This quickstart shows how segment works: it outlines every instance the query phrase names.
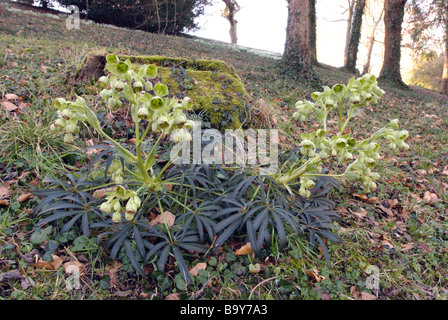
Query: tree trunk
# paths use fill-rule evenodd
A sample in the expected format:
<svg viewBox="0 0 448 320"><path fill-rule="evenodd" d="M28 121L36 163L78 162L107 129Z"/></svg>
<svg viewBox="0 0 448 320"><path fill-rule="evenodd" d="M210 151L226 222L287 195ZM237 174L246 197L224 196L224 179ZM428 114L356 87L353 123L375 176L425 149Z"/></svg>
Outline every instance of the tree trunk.
<svg viewBox="0 0 448 320"><path fill-rule="evenodd" d="M288 19L286 33L286 39L284 52L281 63L284 72L292 76L308 77L312 70L310 60L310 43L309 38L310 34L309 19L310 4L309 0L288 0Z"/></svg>
<svg viewBox="0 0 448 320"><path fill-rule="evenodd" d="M345 61L344 69L353 73L356 73L356 68L357 56L361 34L362 21L364 12L364 9L366 4L366 0L357 0L356 3L351 30L348 46L347 55Z"/></svg>
<svg viewBox="0 0 448 320"><path fill-rule="evenodd" d="M375 40L375 36L373 35L369 37L367 45L367 56L365 64L364 63L362 74L370 73L370 68L371 58L373 50Z"/></svg>
<svg viewBox="0 0 448 320"><path fill-rule="evenodd" d="M226 5L226 7L223 13L223 15L229 22L230 26L229 35L230 33L231 44L237 44L238 40L237 35L237 21L235 18L236 13L240 10L240 8L238 4L235 0L223 0L223 1Z"/></svg>
<svg viewBox="0 0 448 320"><path fill-rule="evenodd" d="M401 37L402 25L404 14L405 5L407 0L395 0L393 1L385 1L385 13L384 17L385 27L385 39L384 43L385 47L383 65L380 74L379 80L386 80L395 84L401 87L407 87L402 81L400 68L401 52Z"/></svg>
<svg viewBox="0 0 448 320"><path fill-rule="evenodd" d="M89 0L85 0L86 10L86 14L85 18L86 20L88 19L89 9Z"/></svg>
<svg viewBox="0 0 448 320"><path fill-rule="evenodd" d="M346 65L347 59L348 50L349 42L351 31L353 18L353 14L354 10L355 0L348 0L349 7L348 9L348 13L347 26L345 43L344 58L344 66Z"/></svg>
<svg viewBox="0 0 448 320"><path fill-rule="evenodd" d="M309 0L310 4L309 22L310 34L309 38L310 44L310 57L312 65L316 65L318 64L317 53L317 39L316 12L316 0Z"/></svg>
<svg viewBox="0 0 448 320"><path fill-rule="evenodd" d="M448 94L448 7L446 7L445 10L445 22L444 20L445 28L445 37L444 42L445 46L444 55L444 61L443 74L441 82L439 91L444 94Z"/></svg>
<svg viewBox="0 0 448 320"><path fill-rule="evenodd" d="M375 34L378 27L382 19L384 12L384 5L383 8L377 20L373 17L373 22L374 24L370 31L368 38L367 49L367 56L366 61L363 67L363 71L362 72L363 74L370 73L371 65L370 67L371 62L371 58L375 41ZM370 1L369 6L371 3Z"/></svg>

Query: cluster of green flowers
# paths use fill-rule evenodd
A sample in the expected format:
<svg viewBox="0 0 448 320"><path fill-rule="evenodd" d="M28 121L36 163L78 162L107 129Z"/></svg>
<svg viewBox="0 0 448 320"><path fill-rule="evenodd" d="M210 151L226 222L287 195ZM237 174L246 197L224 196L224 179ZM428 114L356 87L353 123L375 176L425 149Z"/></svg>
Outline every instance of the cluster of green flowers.
<svg viewBox="0 0 448 320"><path fill-rule="evenodd" d="M359 78L354 77L345 85L338 84L330 88L325 86L323 92L314 92L312 96L314 103L310 101L298 101L295 106L296 110L292 117L301 121L307 121L313 114L323 127L311 133L301 135L300 151L302 158L292 166L294 170L290 170L286 174L276 175L277 181L286 184L294 180L300 179L300 189L299 193L303 196L309 196L314 184L310 182L314 175L320 175L322 171L322 165L334 159L340 164L350 163L346 166L344 173L334 176L343 176L350 180L358 180L362 182L366 192L373 191L377 186L374 181L379 178L379 174L373 171L380 156L379 152L380 146L377 142L383 138L389 142L389 149L404 148L409 148L405 141L409 133L405 130L398 130L398 120L394 119L388 125L374 133L367 139L358 141L345 131L349 122L361 107L376 103L385 92L378 85L375 76L367 74ZM337 134L330 136L331 131L327 129L327 116L334 111L338 116L338 130ZM348 105L347 115L342 114Z"/></svg>
<svg viewBox="0 0 448 320"><path fill-rule="evenodd" d="M136 71L133 70L130 60L121 61L114 55L107 56L107 63L106 67L112 75L100 77L99 81L104 88L99 94L107 103L110 108L114 110L122 106L124 99L137 107L133 112L134 121L144 120L148 122L153 132L159 132L163 134L173 133L172 137L175 142L191 140L191 135L189 131L193 124L192 120L188 120L183 110L189 110L193 107L193 102L191 98L187 97L180 101L174 98L170 99L168 87L164 84L160 83L153 84L150 80L155 78L157 74L157 67L154 65L143 65Z"/></svg>
<svg viewBox="0 0 448 320"><path fill-rule="evenodd" d="M122 217L122 211L124 202L126 202L125 207L125 220L132 220L135 214L141 206L141 200L135 191L129 190L120 185L118 185L113 192L107 192L106 202L103 202L99 208L106 213L112 213L112 220L115 222L120 222Z"/></svg>
<svg viewBox="0 0 448 320"><path fill-rule="evenodd" d="M79 122L88 121L91 125L95 127L99 127L98 121L96 117L91 110L87 107L86 102L82 97L77 97L76 101L72 102L61 98L56 99L54 104L57 109L57 113L58 117L55 121L50 127L51 132L65 132L64 140L67 144L73 141L75 136L79 133Z"/></svg>

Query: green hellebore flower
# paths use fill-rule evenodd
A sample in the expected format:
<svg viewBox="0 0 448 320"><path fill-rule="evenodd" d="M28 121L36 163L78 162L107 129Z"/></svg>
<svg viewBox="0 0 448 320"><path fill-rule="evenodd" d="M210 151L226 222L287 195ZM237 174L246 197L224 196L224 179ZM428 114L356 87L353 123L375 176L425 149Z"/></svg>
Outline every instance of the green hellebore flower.
<svg viewBox="0 0 448 320"><path fill-rule="evenodd" d="M179 129L181 130L175 130L171 135L172 140L176 143L182 142L186 142L191 141L192 137L190 133L187 131L183 129Z"/></svg>
<svg viewBox="0 0 448 320"><path fill-rule="evenodd" d="M121 107L122 105L122 104L121 100L114 97L110 97L108 100L108 106L113 110L115 110Z"/></svg>
<svg viewBox="0 0 448 320"><path fill-rule="evenodd" d="M112 211L112 207L111 203L107 201L108 202L103 202L100 206L100 210L104 212L109 213Z"/></svg>
<svg viewBox="0 0 448 320"><path fill-rule="evenodd" d="M153 97L150 102L150 108L153 110L158 110L162 108L163 108L164 104L163 99L159 97Z"/></svg>
<svg viewBox="0 0 448 320"><path fill-rule="evenodd" d="M376 163L376 161L375 160L371 158L367 158L366 161L366 163L368 168L372 168L375 167Z"/></svg>
<svg viewBox="0 0 448 320"><path fill-rule="evenodd" d="M153 64L147 66L145 72L145 76L151 78L155 78L157 75L157 66Z"/></svg>
<svg viewBox="0 0 448 320"><path fill-rule="evenodd" d="M50 131L54 133L56 133L60 132L60 127L57 127L54 123L50 125Z"/></svg>
<svg viewBox="0 0 448 320"><path fill-rule="evenodd" d="M189 98L190 97L185 97L182 101L182 103L181 104L183 109L187 110L191 110L194 104L194 103L193 99Z"/></svg>
<svg viewBox="0 0 448 320"><path fill-rule="evenodd" d="M126 212L125 215L125 219L129 221L132 221L134 218L134 213L130 212Z"/></svg>
<svg viewBox="0 0 448 320"><path fill-rule="evenodd" d="M181 127L186 123L187 119L186 115L182 113L182 114L179 115L174 118L174 124L178 126L179 127Z"/></svg>
<svg viewBox="0 0 448 320"><path fill-rule="evenodd" d="M325 107L329 108L333 108L336 104L336 103L332 97L330 96L326 98L325 101Z"/></svg>
<svg viewBox="0 0 448 320"><path fill-rule="evenodd" d="M104 86L105 87L107 87L109 85L110 79L106 76L101 76L98 80L98 82Z"/></svg>
<svg viewBox="0 0 448 320"><path fill-rule="evenodd" d="M308 139L303 140L300 144L300 146L301 146L306 149L310 149L315 147L314 143L310 140Z"/></svg>
<svg viewBox="0 0 448 320"><path fill-rule="evenodd" d="M303 187L302 186L299 190L299 195L301 195L303 197L307 198L311 196L311 192L308 190L307 190Z"/></svg>
<svg viewBox="0 0 448 320"><path fill-rule="evenodd" d="M149 110L145 107L143 107L139 109L137 115L138 118L144 120L148 120L149 118Z"/></svg>
<svg viewBox="0 0 448 320"><path fill-rule="evenodd" d="M119 73L124 74L128 72L129 68L129 66L124 62L121 61L117 63L116 68L116 69Z"/></svg>
<svg viewBox="0 0 448 320"><path fill-rule="evenodd" d="M62 110L66 108L67 102L66 100L62 98L59 98L54 101L54 105L57 109L62 111Z"/></svg>
<svg viewBox="0 0 448 320"><path fill-rule="evenodd" d="M402 141L408 138L409 134L410 133L406 130L403 130L399 132L398 135L399 140L403 140Z"/></svg>
<svg viewBox="0 0 448 320"><path fill-rule="evenodd" d="M103 89L100 93L100 97L104 100L106 100L110 98L112 96L113 92L112 90L107 89Z"/></svg>
<svg viewBox="0 0 448 320"><path fill-rule="evenodd" d="M119 223L120 221L121 223L121 213L118 211L117 211L113 213L112 218L113 222Z"/></svg>
<svg viewBox="0 0 448 320"><path fill-rule="evenodd" d="M157 126L162 130L164 130L170 127L171 123L167 117L166 116L162 116L157 119Z"/></svg>
<svg viewBox="0 0 448 320"><path fill-rule="evenodd" d="M347 140L342 138L340 138L336 140L336 147L339 149L345 149L347 146Z"/></svg>
<svg viewBox="0 0 448 320"><path fill-rule="evenodd" d="M55 120L54 125L57 127L65 127L66 123L66 121L64 119L60 118L59 118Z"/></svg>
<svg viewBox="0 0 448 320"><path fill-rule="evenodd" d="M120 175L115 175L113 178L115 184L122 184L124 180L122 176Z"/></svg>
<svg viewBox="0 0 448 320"><path fill-rule="evenodd" d="M114 64L119 62L119 60L117 56L112 54L111 55L107 55L106 60L108 64Z"/></svg>
<svg viewBox="0 0 448 320"><path fill-rule="evenodd" d="M133 198L132 198L130 199L129 199L126 205L126 213L131 213L133 214L137 212L138 208L137 204L133 201Z"/></svg>
<svg viewBox="0 0 448 320"><path fill-rule="evenodd" d="M72 118L73 114L69 109L63 109L61 113L61 117L66 120L68 120Z"/></svg>
<svg viewBox="0 0 448 320"><path fill-rule="evenodd" d="M69 143L73 142L74 137L73 136L71 133L67 133L67 135L66 133L64 137L64 141L65 143Z"/></svg>
<svg viewBox="0 0 448 320"><path fill-rule="evenodd" d="M349 99L352 104L359 104L361 100L361 99L360 95L356 92L352 93L352 94Z"/></svg>
<svg viewBox="0 0 448 320"><path fill-rule="evenodd" d="M167 85L163 84L159 82L154 86L154 90L153 88L155 94L160 97L163 97L169 94L168 88Z"/></svg>
<svg viewBox="0 0 448 320"><path fill-rule="evenodd" d="M119 92L123 91L124 87L124 83L123 82L118 80L113 83L112 82L112 87L115 91Z"/></svg>
<svg viewBox="0 0 448 320"><path fill-rule="evenodd" d="M143 91L144 86L143 86L142 82L138 81L136 81L135 83L134 81L133 87L135 91L135 92L139 92Z"/></svg>
<svg viewBox="0 0 448 320"><path fill-rule="evenodd" d="M69 124L68 122L66 126L65 127L65 131L68 133L75 133L79 130L75 123L71 122Z"/></svg>
<svg viewBox="0 0 448 320"><path fill-rule="evenodd" d="M393 121L392 119L388 125L388 127L389 127L393 129L398 129L399 127L399 123L398 125L399 119L393 119Z"/></svg>
<svg viewBox="0 0 448 320"><path fill-rule="evenodd" d="M120 199L124 197L126 194L126 189L122 186L120 185L116 187L114 191L115 196Z"/></svg>

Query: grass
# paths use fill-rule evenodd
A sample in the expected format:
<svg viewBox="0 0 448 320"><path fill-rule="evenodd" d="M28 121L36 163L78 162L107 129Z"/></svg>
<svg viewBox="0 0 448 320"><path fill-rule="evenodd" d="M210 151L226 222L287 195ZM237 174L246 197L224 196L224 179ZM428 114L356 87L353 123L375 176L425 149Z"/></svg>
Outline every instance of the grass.
<svg viewBox="0 0 448 320"><path fill-rule="evenodd" d="M13 11L4 17L0 34L0 92L2 97L11 92L22 98L27 107L24 111L0 115L0 186L8 181L10 196L9 206L0 205L0 275L15 270L32 279L35 285L24 288L20 280L0 281L0 299L163 299L172 293L181 298L193 297L197 299L360 299L358 292L370 294L381 299L447 299L448 227L446 217L448 210L448 145L448 105L446 97L412 90L403 90L382 84L386 94L377 105L362 111L350 129L359 134L370 132L394 118L400 119L401 126L410 132L410 149L399 154L386 154L381 163L382 180L377 191L367 195L360 194L358 186L346 185L339 191L334 191L331 196L337 203L336 210L342 219L335 227L344 241L342 245L329 244L332 267L328 268L319 249L310 253L303 239L290 236L287 252L273 249L268 261L259 261L249 256L235 256L231 242L217 258L211 258L192 284L187 286L172 272L165 274L155 273L148 279L143 280L126 271L131 269L125 256L118 261L110 261L99 249L92 247L73 232L58 236L61 246L54 252L68 261L74 257L85 266L80 290L67 290L65 280L68 276L62 266L55 271L40 269L34 266L34 252L46 249L30 242L30 236L35 228L31 209L40 201L34 197L22 203L18 199L22 193L40 188L43 177L49 173L60 173L82 167L86 159L76 150L69 157L64 156L69 150L60 137L49 134L48 128L53 116L50 107L53 98L60 97L74 98L76 92L65 84L65 77L88 51L113 52L119 54L156 54L179 57L223 60L234 67L243 80L256 106L263 110L280 130L284 147L299 142L299 134L309 129L298 122L290 121L294 104L297 100L310 98L311 93L319 88L317 84L286 81L277 76L274 69L276 60L233 48L188 38L164 36L82 22L80 30L67 30L63 18L43 18L24 12ZM353 75L323 64L315 69L322 86L344 83ZM379 291L371 290L366 285L368 265L379 269ZM93 102L93 92L83 88L87 101ZM251 273L249 269L257 263L261 265L261 272ZM75 148L85 147L85 141L77 141ZM95 137L85 132L85 140ZM306 273L315 270L316 278ZM192 267L199 261L191 261Z"/></svg>

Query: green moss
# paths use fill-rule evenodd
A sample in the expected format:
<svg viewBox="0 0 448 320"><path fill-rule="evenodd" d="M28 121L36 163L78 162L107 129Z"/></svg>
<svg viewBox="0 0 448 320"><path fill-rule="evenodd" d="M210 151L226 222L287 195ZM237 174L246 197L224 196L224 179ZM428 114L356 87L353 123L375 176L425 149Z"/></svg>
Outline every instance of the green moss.
<svg viewBox="0 0 448 320"><path fill-rule="evenodd" d="M168 85L171 94L180 98L187 96L191 98L195 101L195 110L205 112L213 128L221 129L234 128L239 128L246 117L247 112L246 107L249 98L246 90L241 80L235 71L223 61L215 60L204 60L200 59L194 60L156 56L119 56L122 60L129 59L137 68L142 64L156 64L158 67L158 74L162 83Z"/></svg>

